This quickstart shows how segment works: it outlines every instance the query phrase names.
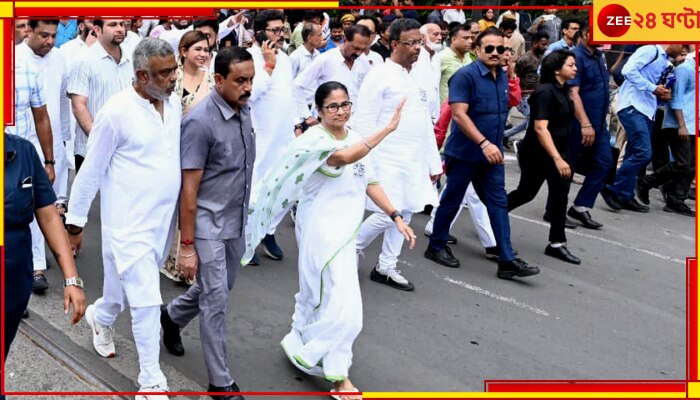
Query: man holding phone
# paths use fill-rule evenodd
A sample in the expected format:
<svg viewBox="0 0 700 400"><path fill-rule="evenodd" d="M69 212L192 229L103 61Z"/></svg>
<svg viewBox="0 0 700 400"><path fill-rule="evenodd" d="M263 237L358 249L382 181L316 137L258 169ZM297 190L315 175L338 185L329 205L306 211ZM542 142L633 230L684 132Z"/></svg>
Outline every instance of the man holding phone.
<svg viewBox="0 0 700 400"><path fill-rule="evenodd" d="M290 142L294 139L295 113L292 82L293 82L292 66L288 56L282 50L284 42L284 15L280 10L261 10L257 15L253 25L255 33L255 44L247 50L252 54L255 68L255 77L249 102L251 109L251 116L255 133L256 159L254 165L252 182L261 182L268 170L275 166ZM284 254L277 244L274 235L277 226L284 215L274 222L262 242L265 253L274 260L281 260ZM252 187L252 199L256 198L256 187ZM258 263L255 257L250 263Z"/></svg>

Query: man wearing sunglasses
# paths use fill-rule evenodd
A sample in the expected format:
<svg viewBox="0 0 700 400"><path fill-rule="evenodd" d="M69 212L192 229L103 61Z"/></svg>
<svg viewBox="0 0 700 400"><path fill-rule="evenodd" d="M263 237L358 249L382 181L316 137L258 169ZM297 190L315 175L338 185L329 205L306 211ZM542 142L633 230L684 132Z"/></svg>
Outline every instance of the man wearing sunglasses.
<svg viewBox="0 0 700 400"><path fill-rule="evenodd" d="M444 150L447 177L447 183L438 207L429 246L425 253L425 257L447 267L456 268L461 264L447 245L450 225L460 207L468 186L472 182L477 193L487 207L498 249L498 278L509 279L539 274L539 269L516 257L510 243L510 228L507 207L502 141L508 109L508 79L501 67L501 60L506 50L502 32L495 28L488 28L476 37L475 46L479 60L455 72L449 83L449 101L453 117L452 132L448 138Z"/></svg>

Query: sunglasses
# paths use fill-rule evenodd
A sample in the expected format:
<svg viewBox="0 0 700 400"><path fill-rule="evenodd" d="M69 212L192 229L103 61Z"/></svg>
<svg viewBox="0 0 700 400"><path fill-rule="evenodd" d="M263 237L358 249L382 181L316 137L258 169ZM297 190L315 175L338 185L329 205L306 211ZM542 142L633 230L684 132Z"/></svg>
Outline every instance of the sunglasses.
<svg viewBox="0 0 700 400"><path fill-rule="evenodd" d="M492 54L494 50L500 55L504 54L506 50L506 47L502 45L498 46L488 45L482 48L486 54Z"/></svg>

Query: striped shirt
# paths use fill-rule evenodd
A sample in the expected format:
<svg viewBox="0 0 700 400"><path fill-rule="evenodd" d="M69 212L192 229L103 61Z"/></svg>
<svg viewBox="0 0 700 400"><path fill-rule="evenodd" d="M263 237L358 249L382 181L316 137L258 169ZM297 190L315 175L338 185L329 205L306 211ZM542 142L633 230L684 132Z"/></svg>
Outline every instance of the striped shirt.
<svg viewBox="0 0 700 400"><path fill-rule="evenodd" d="M121 60L118 64L106 51L100 43L96 42L75 63L71 71L67 91L69 95L73 94L88 97L87 108L94 121L97 113L111 96L117 93L131 84L134 76L131 55L122 52ZM76 131L74 153L85 157L87 149L87 136L80 126L76 123Z"/></svg>
<svg viewBox="0 0 700 400"><path fill-rule="evenodd" d="M39 142L34 123L31 108L38 108L46 105L46 98L42 81L39 77L39 71L31 66L26 60L21 57L15 57L15 126L7 126L4 133L14 134L31 142L36 146Z"/></svg>

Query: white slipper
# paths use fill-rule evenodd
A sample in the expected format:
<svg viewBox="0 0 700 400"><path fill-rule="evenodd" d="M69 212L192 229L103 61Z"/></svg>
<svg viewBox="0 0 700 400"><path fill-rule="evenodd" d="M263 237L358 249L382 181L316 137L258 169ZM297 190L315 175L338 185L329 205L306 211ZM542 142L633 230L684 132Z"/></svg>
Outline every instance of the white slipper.
<svg viewBox="0 0 700 400"><path fill-rule="evenodd" d="M353 391L344 392L346 391L340 392L334 388L329 391L332 393L341 393L338 395L331 395L332 398L336 400L341 400L341 395L344 395L352 393L358 393L361 391L356 388L354 386Z"/></svg>
<svg viewBox="0 0 700 400"><path fill-rule="evenodd" d="M304 345L303 341L299 332L294 329L291 330L283 339L280 344L286 355L292 364L303 372L310 375L321 377L326 377L321 366L314 366L310 368L307 368L298 362L294 356Z"/></svg>

